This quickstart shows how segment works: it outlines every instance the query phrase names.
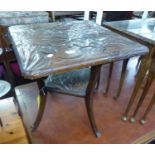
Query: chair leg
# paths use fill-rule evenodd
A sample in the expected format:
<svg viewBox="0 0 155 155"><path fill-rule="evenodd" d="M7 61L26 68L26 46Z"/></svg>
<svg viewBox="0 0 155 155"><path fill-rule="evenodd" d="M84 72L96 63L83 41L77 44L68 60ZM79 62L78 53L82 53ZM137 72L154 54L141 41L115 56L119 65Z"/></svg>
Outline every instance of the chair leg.
<svg viewBox="0 0 155 155"><path fill-rule="evenodd" d="M45 109L46 103L47 93L45 89L44 88L44 82L41 80L36 81L38 82L39 92L39 96L38 103L39 101L38 106L38 113L36 119L32 128L32 132L34 132L36 130L40 123Z"/></svg>
<svg viewBox="0 0 155 155"><path fill-rule="evenodd" d="M101 65L97 65L99 66L95 66L91 68L91 74L87 88L86 92L85 101L87 112L90 123L94 133L95 133L96 137L100 137L101 135L101 134L97 128L95 119L93 111L93 91L95 88L96 83L99 75L100 73Z"/></svg>
<svg viewBox="0 0 155 155"><path fill-rule="evenodd" d="M121 92L124 81L125 80L126 70L129 59L127 59L123 61L122 72L121 73L121 77L118 89L115 96L114 97L115 100L119 97Z"/></svg>
<svg viewBox="0 0 155 155"><path fill-rule="evenodd" d="M152 83L154 78L152 78L154 77L150 74L148 78L147 82L145 86L142 94L140 98L136 108L130 120L132 123L135 122L135 118L142 104L145 97L146 96L149 89Z"/></svg>
<svg viewBox="0 0 155 155"><path fill-rule="evenodd" d="M108 95L107 94L109 90L110 82L111 80L113 67L114 63L112 63L114 62L110 63L109 74L108 75L108 79L105 91L103 93L104 95Z"/></svg>
<svg viewBox="0 0 155 155"><path fill-rule="evenodd" d="M133 104L133 102L135 98L139 88L140 88L142 82L144 78L146 72L149 67L150 64L147 63L147 59L148 61L147 57L144 57L141 61L140 67L138 73L136 80L136 83L131 96L128 104L124 114L122 117L122 120L127 121L128 119L128 112L130 111L131 107Z"/></svg>
<svg viewBox="0 0 155 155"><path fill-rule="evenodd" d="M140 124L145 124L146 123L146 119L148 114L151 110L153 106L155 103L155 94L154 94L149 105L146 110L140 121L142 123Z"/></svg>

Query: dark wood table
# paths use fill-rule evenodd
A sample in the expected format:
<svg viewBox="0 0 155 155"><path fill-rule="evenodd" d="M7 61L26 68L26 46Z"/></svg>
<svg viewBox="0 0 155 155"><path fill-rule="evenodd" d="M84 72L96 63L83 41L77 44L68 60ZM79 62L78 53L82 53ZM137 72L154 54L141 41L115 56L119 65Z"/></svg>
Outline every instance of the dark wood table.
<svg viewBox="0 0 155 155"><path fill-rule="evenodd" d="M146 19L142 19L126 20L122 21L106 22L103 24L106 28L110 28L109 29L135 41L141 43L149 48L149 54L143 58L143 59L140 66L138 76L137 74L136 84L133 91L128 105L123 117L122 116L123 120L127 120L128 118L128 113L130 110L139 88L142 82L147 71L150 67L153 61L155 52L155 18L150 18ZM135 117L139 108L138 106L138 109L136 109L132 117L131 118L131 122L135 122Z"/></svg>
<svg viewBox="0 0 155 155"><path fill-rule="evenodd" d="M87 86L87 90L89 89L94 90L95 85L95 81L98 76L98 72L100 71L101 65L117 61L126 59L131 57L145 55L148 53L148 48L140 44L130 40L120 35L89 21L75 21L73 22L54 23L23 25L17 26L13 26L9 27L9 32L17 59L22 73L23 77L27 79L36 79L38 82L39 90L43 89L43 83L41 79L51 74L61 73L69 71L87 67L91 67L91 72L90 79L91 87ZM41 103L36 121L37 121L39 116L39 122L40 122L42 115L40 117L40 113L43 113L42 106L44 108L47 94L40 91L40 97ZM90 107L92 110L92 103ZM93 93L89 94L93 96ZM36 125L36 122L33 124Z"/></svg>

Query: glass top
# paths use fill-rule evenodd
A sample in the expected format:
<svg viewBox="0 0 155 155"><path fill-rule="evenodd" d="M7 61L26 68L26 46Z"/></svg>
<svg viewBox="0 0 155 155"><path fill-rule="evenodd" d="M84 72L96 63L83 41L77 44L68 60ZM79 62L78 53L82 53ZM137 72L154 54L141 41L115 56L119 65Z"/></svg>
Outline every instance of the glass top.
<svg viewBox="0 0 155 155"><path fill-rule="evenodd" d="M20 25L9 27L9 33L13 46L16 55L22 74L25 78L32 79L48 76L49 74L56 73L65 72L71 70L78 69L84 67L95 66L93 65L103 64L139 55L143 55L148 52L148 48L138 43L132 41L115 33L92 22L88 21L71 21L67 22L44 23L40 24Z"/></svg>
<svg viewBox="0 0 155 155"><path fill-rule="evenodd" d="M155 18L148 18L144 19L139 19L129 20L119 21L109 22L105 22L104 25L110 28L110 27L118 31L123 32L126 34L127 34L136 38L142 39L142 40L155 45Z"/></svg>

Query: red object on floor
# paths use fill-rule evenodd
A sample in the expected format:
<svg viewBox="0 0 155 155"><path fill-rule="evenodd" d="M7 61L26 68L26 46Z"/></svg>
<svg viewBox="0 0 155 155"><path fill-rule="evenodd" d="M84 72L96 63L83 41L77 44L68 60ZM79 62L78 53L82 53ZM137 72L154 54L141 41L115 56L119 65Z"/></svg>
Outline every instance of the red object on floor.
<svg viewBox="0 0 155 155"><path fill-rule="evenodd" d="M14 74L18 76L21 76L21 72L19 66L17 62L15 62L11 64L11 68Z"/></svg>

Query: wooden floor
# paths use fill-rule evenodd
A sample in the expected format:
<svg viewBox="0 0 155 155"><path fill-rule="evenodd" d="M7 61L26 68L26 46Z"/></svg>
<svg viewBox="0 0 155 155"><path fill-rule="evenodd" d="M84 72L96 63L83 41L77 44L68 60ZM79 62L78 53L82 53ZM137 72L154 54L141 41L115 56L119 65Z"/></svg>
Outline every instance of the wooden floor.
<svg viewBox="0 0 155 155"><path fill-rule="evenodd" d="M3 125L3 127L0 126L0 144L27 144L28 142L28 141L25 130L24 129L21 118L19 116L15 107L15 105L13 101L13 98L6 98L8 99L0 100L0 115Z"/></svg>
<svg viewBox="0 0 155 155"><path fill-rule="evenodd" d="M124 122L120 119L126 107L128 102L134 85L137 59L135 58L130 61L128 67L127 75L121 96L117 101L113 100L113 96L118 86L118 82L120 77L120 72L122 63L116 63L114 68L113 75L108 96L104 96L102 93L106 82L108 65L103 67L101 78L100 87L98 91L94 97L94 109L97 125L102 134L101 138L96 138L93 133L90 126L87 115L85 105L83 99L76 97L53 93L48 95L46 110L41 123L39 127L36 132L32 133L30 131L30 127L33 123L35 119L37 112L37 105L36 98L38 93L38 89L36 83L29 84L24 86L21 86L16 89L16 93L23 117L25 123L24 123L28 130L29 135L33 143L53 143L51 144L62 143L102 143L100 144L109 143L144 143L155 137L155 108L154 106L148 117L148 122L144 125L139 124L139 120L143 113L146 106L149 102L155 89L155 85L151 87L150 91L145 100L143 107L140 111L137 117L137 122L133 124L129 122ZM135 105L137 100L140 95L142 89L141 89L135 101ZM133 112L133 107L131 111Z"/></svg>

